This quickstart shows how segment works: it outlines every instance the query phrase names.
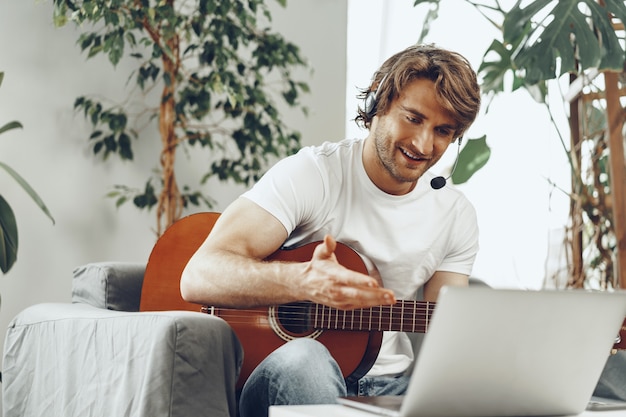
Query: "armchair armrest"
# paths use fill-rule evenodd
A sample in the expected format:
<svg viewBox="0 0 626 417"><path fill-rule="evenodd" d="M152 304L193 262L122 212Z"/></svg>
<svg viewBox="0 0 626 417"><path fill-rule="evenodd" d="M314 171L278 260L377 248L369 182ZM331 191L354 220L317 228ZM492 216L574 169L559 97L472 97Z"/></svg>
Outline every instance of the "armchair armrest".
<svg viewBox="0 0 626 417"><path fill-rule="evenodd" d="M24 310L11 322L5 339L2 393L5 417L55 415L64 417L99 415L119 416L126 415L151 417L168 416L199 416L224 417L236 415L236 398L235 387L242 360L242 350L234 333L223 319L201 313L176 311L158 312L123 312L100 309L84 304L53 303L35 305Z"/></svg>

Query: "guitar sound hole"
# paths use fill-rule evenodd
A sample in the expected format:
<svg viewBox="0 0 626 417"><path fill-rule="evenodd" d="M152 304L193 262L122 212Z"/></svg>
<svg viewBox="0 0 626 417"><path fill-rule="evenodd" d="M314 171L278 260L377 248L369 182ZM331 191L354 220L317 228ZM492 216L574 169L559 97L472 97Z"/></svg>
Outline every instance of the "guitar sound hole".
<svg viewBox="0 0 626 417"><path fill-rule="evenodd" d="M297 303L291 303L278 306L278 320L284 330L296 335L310 333L313 329L310 323L309 317L310 315L310 303L306 302L299 302Z"/></svg>

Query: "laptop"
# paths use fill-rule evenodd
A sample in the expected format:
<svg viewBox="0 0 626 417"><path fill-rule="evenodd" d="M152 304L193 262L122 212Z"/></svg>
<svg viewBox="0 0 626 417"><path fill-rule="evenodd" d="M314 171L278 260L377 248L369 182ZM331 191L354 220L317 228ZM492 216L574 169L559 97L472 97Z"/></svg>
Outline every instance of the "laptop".
<svg viewBox="0 0 626 417"><path fill-rule="evenodd" d="M361 397L341 397L339 403L387 416L400 417L465 417L567 415L582 413L588 404L626 315L626 292L590 292L582 290L547 290L537 291L492 289L487 287L443 287L431 323L420 350L406 394L401 396Z"/></svg>

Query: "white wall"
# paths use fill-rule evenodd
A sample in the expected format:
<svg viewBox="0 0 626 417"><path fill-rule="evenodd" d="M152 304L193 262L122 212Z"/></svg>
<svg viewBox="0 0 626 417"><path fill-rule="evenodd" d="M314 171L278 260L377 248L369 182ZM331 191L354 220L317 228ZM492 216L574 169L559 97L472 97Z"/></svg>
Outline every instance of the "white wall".
<svg viewBox="0 0 626 417"><path fill-rule="evenodd" d="M61 29L52 25L52 1L21 0L0 2L0 70L6 73L0 92L0 125L12 120L20 120L25 127L0 136L0 161L7 163L22 175L43 198L56 220L55 226L5 172L0 170L0 192L16 212L19 234L18 261L8 274L0 277L0 293L3 297L0 312L1 340L10 319L27 306L42 302L66 302L70 300L72 269L87 262L111 260L146 262L154 242L154 214L139 211L129 204L119 209L105 195L115 183L142 187L152 168L156 166L158 148L146 154L137 150L137 161L131 164L112 159L105 163L95 161L91 156L86 139L90 132L81 115L74 115L73 102L78 95L101 94L107 97L123 97L123 87L130 70L128 63L122 63L115 72L104 58L87 60L76 44L78 33L71 24ZM288 2L288 9L282 9L273 1L268 2L274 10L274 27L290 40L297 44L314 69L313 75L302 72L313 92L304 99L311 111L308 119L292 111L287 114L286 124L301 131L304 144L314 144L329 139L343 138L345 117L346 29L346 0L298 0ZM242 187L211 183L207 187L218 203L216 210L221 210L242 191ZM158 137L148 130L140 141L149 144ZM181 162L180 169L194 170Z"/></svg>

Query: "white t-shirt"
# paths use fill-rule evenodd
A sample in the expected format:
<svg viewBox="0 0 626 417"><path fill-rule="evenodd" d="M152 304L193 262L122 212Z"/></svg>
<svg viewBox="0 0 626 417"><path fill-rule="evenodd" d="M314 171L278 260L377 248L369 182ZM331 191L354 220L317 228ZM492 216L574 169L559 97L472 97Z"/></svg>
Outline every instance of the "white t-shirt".
<svg viewBox="0 0 626 417"><path fill-rule="evenodd" d="M364 138L303 148L297 153L278 162L244 196L268 211L282 223L290 236L283 246L289 248L320 240L327 234L352 248L361 255L371 275L380 278L384 287L392 289L397 299L414 299L417 291L436 271L449 271L469 275L478 249L478 230L475 210L469 201L454 187L449 184L438 190L431 189L430 182L434 175L427 171L410 193L398 196L384 193L367 177L362 160ZM406 334L386 332L378 359L368 375L398 375L408 368L413 359L413 353Z"/></svg>

